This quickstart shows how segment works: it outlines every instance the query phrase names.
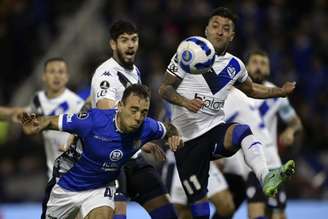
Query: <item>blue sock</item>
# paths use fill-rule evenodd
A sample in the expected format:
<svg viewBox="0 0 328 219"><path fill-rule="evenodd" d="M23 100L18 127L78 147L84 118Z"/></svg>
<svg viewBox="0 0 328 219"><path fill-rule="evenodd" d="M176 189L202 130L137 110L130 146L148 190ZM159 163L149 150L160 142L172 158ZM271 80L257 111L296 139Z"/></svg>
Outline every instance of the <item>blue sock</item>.
<svg viewBox="0 0 328 219"><path fill-rule="evenodd" d="M191 204L191 211L194 219L209 219L210 213L209 202L207 201L204 202Z"/></svg>
<svg viewBox="0 0 328 219"><path fill-rule="evenodd" d="M174 208L172 204L168 204L166 205L165 205L155 209L149 213L152 219L177 219L177 215Z"/></svg>
<svg viewBox="0 0 328 219"><path fill-rule="evenodd" d="M113 219L126 219L126 215L114 215Z"/></svg>

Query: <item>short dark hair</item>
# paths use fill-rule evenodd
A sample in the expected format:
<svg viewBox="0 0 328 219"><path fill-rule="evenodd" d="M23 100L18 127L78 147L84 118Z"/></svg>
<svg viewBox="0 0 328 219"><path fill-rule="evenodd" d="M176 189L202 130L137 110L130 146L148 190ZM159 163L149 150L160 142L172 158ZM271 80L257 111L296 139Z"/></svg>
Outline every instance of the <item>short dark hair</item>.
<svg viewBox="0 0 328 219"><path fill-rule="evenodd" d="M269 57L268 53L263 50L259 49L255 49L251 51L250 51L246 57L246 63L248 63L251 57L255 55L258 55L269 58Z"/></svg>
<svg viewBox="0 0 328 219"><path fill-rule="evenodd" d="M219 16L230 19L233 23L235 27L236 25L236 23L238 19L238 16L229 9L224 7L218 7L214 9L210 15L208 19L209 22L211 18L215 16Z"/></svg>
<svg viewBox="0 0 328 219"><path fill-rule="evenodd" d="M145 99L149 98L150 100L150 92L149 88L145 85L137 84L132 84L125 89L123 93L122 102L125 103L126 99L132 94L133 94L141 98Z"/></svg>
<svg viewBox="0 0 328 219"><path fill-rule="evenodd" d="M120 35L124 33L131 34L138 33L138 32L137 28L135 24L129 21L125 20L116 20L112 25L110 29L110 36L112 40L116 40Z"/></svg>
<svg viewBox="0 0 328 219"><path fill-rule="evenodd" d="M55 61L64 62L66 65L67 67L68 65L65 59L61 57L54 57L47 59L44 63L44 71L45 71L48 64L52 62L57 62Z"/></svg>

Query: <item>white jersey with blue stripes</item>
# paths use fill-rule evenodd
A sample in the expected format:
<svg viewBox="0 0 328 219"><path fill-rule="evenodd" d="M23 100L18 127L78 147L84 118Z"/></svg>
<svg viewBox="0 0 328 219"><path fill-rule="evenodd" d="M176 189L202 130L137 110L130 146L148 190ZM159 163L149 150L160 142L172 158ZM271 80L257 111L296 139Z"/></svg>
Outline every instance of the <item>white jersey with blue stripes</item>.
<svg viewBox="0 0 328 219"><path fill-rule="evenodd" d="M127 86L134 84L141 83L140 72L134 64L132 71L127 69L118 64L114 58L110 58L99 66L96 70L93 76L91 84L92 107L95 108L97 101L107 98L113 100L117 102L121 100L124 91Z"/></svg>
<svg viewBox="0 0 328 219"><path fill-rule="evenodd" d="M281 161L279 157L277 149L266 126L261 117L259 111L256 107L255 103L257 100L253 98L248 97L241 91L235 88L233 88L229 94L225 102L224 109L226 116L226 122L236 122L242 124L247 124L251 129L255 137L262 143L264 152L267 162L268 167L272 169L281 166ZM231 164L235 166L240 161L232 161ZM235 155L232 159L235 157L244 158L241 156ZM238 167L242 170L245 169L242 167ZM229 161L230 158L226 159ZM229 167L230 163L226 165L228 165Z"/></svg>
<svg viewBox="0 0 328 219"><path fill-rule="evenodd" d="M294 118L296 115L296 113L294 109L290 104L287 98L271 98L269 99L260 99L254 100L256 106L259 110L261 116L264 122L268 129L275 146L277 146L277 127L278 115L279 115L281 119L287 122ZM276 86L272 83L267 81L263 83L266 86L271 87Z"/></svg>
<svg viewBox="0 0 328 219"><path fill-rule="evenodd" d="M36 93L30 106L29 111L36 113L40 115L51 116L57 115L65 113L77 113L83 107L84 101L76 94L68 89L66 89L60 96L53 98L48 98L45 91L40 91ZM69 133L50 130L48 131L42 131L43 136L46 156L49 180L51 178L55 159L63 153L59 149L61 145L67 144Z"/></svg>
<svg viewBox="0 0 328 219"><path fill-rule="evenodd" d="M221 56L216 55L214 64L209 72L200 75L186 73L178 64L176 55L172 58L170 63L167 68L167 72L181 79L182 80L176 91L181 95L189 99L198 98L202 99L206 104L199 112L195 113L191 112L185 108L177 105L172 105L172 122L179 130L184 141L190 140L200 136L219 124L224 122L224 113L223 108L224 102L230 90L235 83L242 83L247 79L248 75L247 71L242 61L238 58L227 52L225 55Z"/></svg>

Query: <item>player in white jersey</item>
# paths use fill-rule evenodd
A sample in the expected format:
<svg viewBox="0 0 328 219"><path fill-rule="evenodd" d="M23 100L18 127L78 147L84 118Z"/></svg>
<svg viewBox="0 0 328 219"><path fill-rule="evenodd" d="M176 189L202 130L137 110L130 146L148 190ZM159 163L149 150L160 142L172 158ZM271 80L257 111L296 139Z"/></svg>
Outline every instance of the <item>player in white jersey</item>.
<svg viewBox="0 0 328 219"><path fill-rule="evenodd" d="M44 65L44 71L42 77L45 89L37 92L33 98L32 102L27 110L42 115L48 116L57 115L65 113L77 113L83 106L84 102L81 98L66 87L69 79L68 67L66 61L62 58L56 57L47 60ZM49 179L51 178L55 159L66 150L63 146L65 145L70 135L69 133L56 131L44 131L42 133L44 141Z"/></svg>
<svg viewBox="0 0 328 219"><path fill-rule="evenodd" d="M274 145L270 135L255 105L255 99L247 97L244 93L234 87L230 92L225 102L224 109L227 123L232 122L248 124L250 127L253 133L263 145L264 152L267 162L268 168L271 169L279 168L281 164L278 153ZM265 219L265 206L264 202L258 202L265 197L262 192L259 182L251 171L247 166L240 150L236 154L229 158L224 159L225 163L224 164L225 172L230 172L241 175L247 182L247 192L246 192L248 203L248 215L250 219ZM279 159L279 164L275 163L277 159ZM258 192L254 187L259 188Z"/></svg>
<svg viewBox="0 0 328 219"><path fill-rule="evenodd" d="M245 66L238 58L226 52L228 46L234 37L234 26L235 16L227 8L217 8L211 15L205 31L206 38L213 44L217 54L211 70L205 74L199 75L188 74L177 64L176 56L172 58L159 91L161 96L173 104L172 111L172 122L179 130L185 143L185 147L175 153L179 175L191 206L193 217L199 219L209 218L209 205L206 198L209 166L210 160L215 158L231 156L241 148L244 154L246 162L252 169L263 184L263 189L267 196L275 195L279 186L287 179L287 175L294 172L294 162L290 161L278 170L269 172L263 152L262 145L253 135L248 125L224 123L223 105L228 93L234 85L251 97L258 98L265 98L286 96L294 90L295 83L287 82L280 88L269 88L253 82L248 76Z"/></svg>
<svg viewBox="0 0 328 219"><path fill-rule="evenodd" d="M263 125L267 127L273 143L272 147L267 148L268 160L271 164L270 168L275 168L280 167L281 163L277 147L279 138L280 143L286 146L293 144L295 133L299 132L302 128L302 124L300 119L293 108L290 104L287 98L271 98L273 99L261 100L254 100L255 107L258 109L262 118ZM247 68L251 78L258 83L260 83L270 87L276 86L266 80L270 73L270 64L268 55L263 51L258 50L250 52L247 62ZM258 206L264 208L266 205L260 205L259 202L266 203L270 213L271 218L276 219L285 219L286 195L283 189L275 198L264 199L266 198L260 195L257 199ZM286 129L282 132L278 139L277 132L277 122L278 114L286 125ZM255 193L259 193L262 191L258 191Z"/></svg>
<svg viewBox="0 0 328 219"><path fill-rule="evenodd" d="M117 102L121 100L125 88L132 84L142 83L141 82L139 69L134 65L135 59L139 44L139 39L138 32L134 24L126 21L117 21L112 26L110 31L111 37L110 42L110 46L113 52L113 57L109 59L100 65L93 76L91 86L91 94L92 106L101 109L108 109L116 107ZM121 219L126 218L126 201L124 196L126 195L143 206L152 218L176 218L176 216L173 205L169 202L167 190L162 182L160 177L155 168L146 162L139 152L125 165L124 169L119 192L120 194L116 194L116 207L115 214L117 219ZM125 182L126 186L123 185Z"/></svg>

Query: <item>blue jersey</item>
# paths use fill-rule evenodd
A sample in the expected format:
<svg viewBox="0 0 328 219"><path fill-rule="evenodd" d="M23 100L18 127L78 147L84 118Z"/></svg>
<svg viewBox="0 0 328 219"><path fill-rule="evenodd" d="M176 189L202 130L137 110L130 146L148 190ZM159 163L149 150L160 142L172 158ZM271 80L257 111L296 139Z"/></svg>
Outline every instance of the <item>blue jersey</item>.
<svg viewBox="0 0 328 219"><path fill-rule="evenodd" d="M163 138L166 132L164 125L160 122L147 117L139 129L132 133L126 134L119 131L115 123L116 109L107 110L93 109L87 113L71 114L66 114L59 117L59 128L65 131L79 135L83 143L83 152L80 159L76 162L72 168L59 179L58 184L63 188L72 191L80 191L104 187L117 178L121 166L135 153L140 149L142 145L152 140Z"/></svg>

